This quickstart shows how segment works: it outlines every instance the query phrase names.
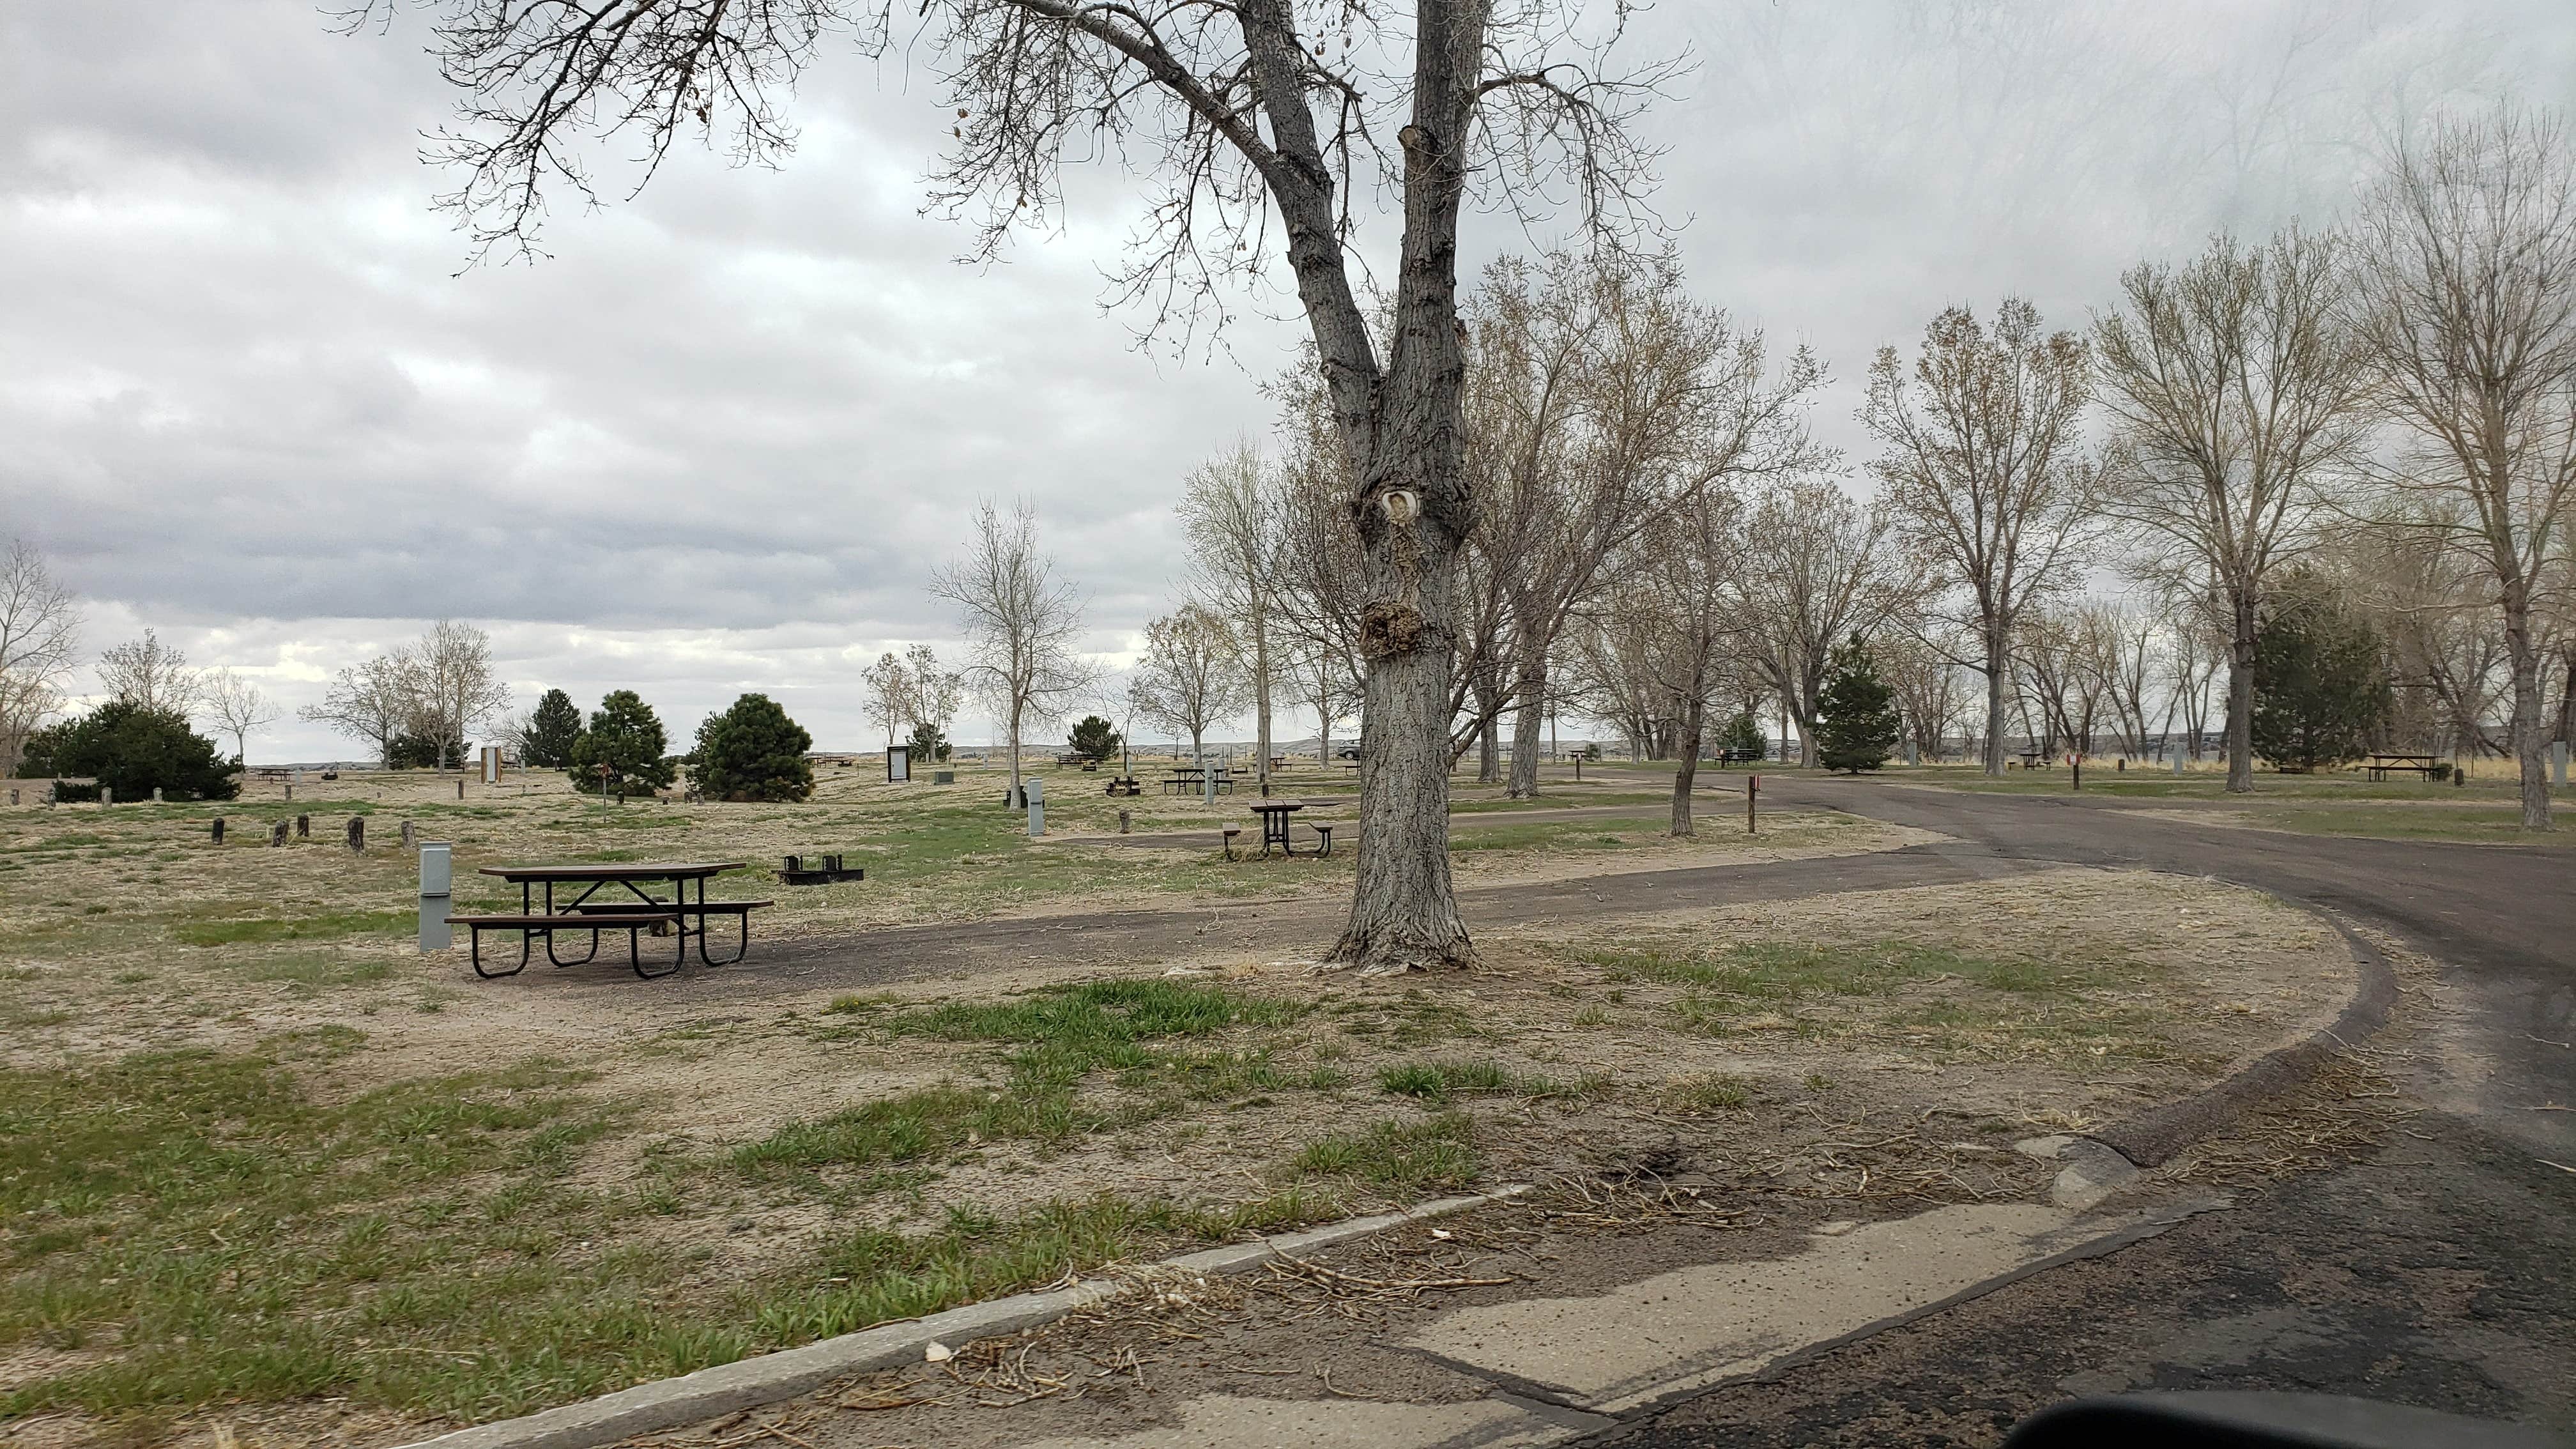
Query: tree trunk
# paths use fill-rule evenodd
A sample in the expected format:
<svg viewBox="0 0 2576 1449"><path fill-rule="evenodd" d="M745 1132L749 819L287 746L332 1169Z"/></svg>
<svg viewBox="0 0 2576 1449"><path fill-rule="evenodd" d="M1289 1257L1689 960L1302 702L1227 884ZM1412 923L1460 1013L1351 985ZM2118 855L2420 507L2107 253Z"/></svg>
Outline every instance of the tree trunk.
<svg viewBox="0 0 2576 1449"><path fill-rule="evenodd" d="M1516 688L1521 702L1515 720L1508 789L1509 799L1525 799L1537 797L1541 721L1548 679L1544 651L1522 662Z"/></svg>
<svg viewBox="0 0 2576 1449"><path fill-rule="evenodd" d="M1014 807L1022 802L1022 785L1021 747L1023 704L1016 697L1010 705L1008 725L1008 749L1011 797Z"/></svg>
<svg viewBox="0 0 2576 1449"><path fill-rule="evenodd" d="M2254 660L2258 631L2255 601L2250 590L2234 590L2232 600L2231 678L2229 686L2226 748L2228 772L2226 787L2228 793L2250 793L2253 789L2251 717Z"/></svg>
<svg viewBox="0 0 2576 1449"><path fill-rule="evenodd" d="M1499 781L1499 713L1501 708L1499 691L1481 684L1476 691L1478 712L1481 718L1477 730L1478 769L1477 784L1493 784Z"/></svg>
<svg viewBox="0 0 2576 1449"><path fill-rule="evenodd" d="M1677 838L1689 838L1695 836L1692 808L1696 769L1703 742L1705 700L1700 691L1694 691L1694 697L1686 703L1680 745L1680 757L1675 774L1671 802L1669 834Z"/></svg>
<svg viewBox="0 0 2576 1449"><path fill-rule="evenodd" d="M1273 746L1272 729L1272 685L1266 619L1262 613L1256 612L1252 625L1254 652L1253 672L1256 695L1256 749L1255 774L1263 795L1267 795Z"/></svg>
<svg viewBox="0 0 2576 1449"><path fill-rule="evenodd" d="M2554 830L2546 732L2542 726L2542 687L2539 676L2539 652L2532 636L2528 590L2517 581L2504 590L2505 633L2513 680L2514 709L2509 742L2518 758L2523 829L2535 831Z"/></svg>
<svg viewBox="0 0 2576 1449"><path fill-rule="evenodd" d="M2004 732L2006 728L2005 695L2007 664L2003 643L1999 633L1990 629L1985 640L1984 672L1988 682L1985 736L1983 744L1984 773L1990 777L2001 777L2005 772Z"/></svg>

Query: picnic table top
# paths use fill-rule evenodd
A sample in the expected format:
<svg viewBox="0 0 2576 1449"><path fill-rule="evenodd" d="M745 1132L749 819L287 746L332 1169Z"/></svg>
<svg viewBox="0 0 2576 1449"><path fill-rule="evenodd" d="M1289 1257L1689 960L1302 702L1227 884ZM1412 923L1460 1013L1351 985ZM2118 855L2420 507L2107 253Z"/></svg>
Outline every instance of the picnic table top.
<svg viewBox="0 0 2576 1449"><path fill-rule="evenodd" d="M635 879L682 879L710 877L721 872L744 868L744 861L723 862L610 862L606 863L484 867L478 873L515 881L557 880L608 881Z"/></svg>
<svg viewBox="0 0 2576 1449"><path fill-rule="evenodd" d="M2439 755L2427 753L2373 753L2368 759L2374 764L2403 762L2408 763L2420 762L2428 764L2441 763L2443 758Z"/></svg>
<svg viewBox="0 0 2576 1449"><path fill-rule="evenodd" d="M1306 802L1301 799L1271 799L1251 802L1248 808L1257 813L1281 813L1299 810L1305 808Z"/></svg>

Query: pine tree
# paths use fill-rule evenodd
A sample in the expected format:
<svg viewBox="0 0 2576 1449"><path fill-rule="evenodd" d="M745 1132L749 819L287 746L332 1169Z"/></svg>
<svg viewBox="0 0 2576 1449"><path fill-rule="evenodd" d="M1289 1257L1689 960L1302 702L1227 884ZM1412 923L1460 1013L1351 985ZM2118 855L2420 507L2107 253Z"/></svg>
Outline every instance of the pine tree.
<svg viewBox="0 0 2576 1449"><path fill-rule="evenodd" d="M2286 579L2267 606L2256 638L2253 673L2252 742L2255 754L2282 769L2307 770L2342 764L2366 753L2394 709L2384 643L2373 626L2348 610L2331 585L2304 569Z"/></svg>
<svg viewBox="0 0 2576 1449"><path fill-rule="evenodd" d="M1756 757L1766 756L1768 752L1768 738L1750 709L1738 712L1721 727L1713 744L1717 750Z"/></svg>
<svg viewBox="0 0 2576 1449"><path fill-rule="evenodd" d="M1070 751L1096 761L1104 760L1118 751L1122 742L1119 734L1110 721L1097 715L1089 715L1077 723L1070 732L1068 742Z"/></svg>
<svg viewBox="0 0 2576 1449"><path fill-rule="evenodd" d="M710 716L698 730L695 778L704 794L727 801L800 801L811 797L814 773L806 755L812 744L811 735L765 694L749 693L739 697L727 711Z"/></svg>
<svg viewBox="0 0 2576 1449"><path fill-rule="evenodd" d="M928 720L916 722L909 737L910 757L917 762L945 762L952 756L952 747L939 726Z"/></svg>
<svg viewBox="0 0 2576 1449"><path fill-rule="evenodd" d="M523 742L524 764L532 768L561 769L571 764L573 746L582 732L582 719L578 706L566 692L559 688L546 691L533 711Z"/></svg>
<svg viewBox="0 0 2576 1449"><path fill-rule="evenodd" d="M577 789L593 793L643 794L671 786L677 773L665 757L668 740L655 712L632 690L617 690L608 694L573 747L567 772Z"/></svg>
<svg viewBox="0 0 2576 1449"><path fill-rule="evenodd" d="M1862 638L1854 633L1846 644L1835 649L1828 662L1829 677L1819 698L1818 738L1820 761L1825 768L1856 773L1883 765L1900 739L1901 722L1892 687L1880 677Z"/></svg>

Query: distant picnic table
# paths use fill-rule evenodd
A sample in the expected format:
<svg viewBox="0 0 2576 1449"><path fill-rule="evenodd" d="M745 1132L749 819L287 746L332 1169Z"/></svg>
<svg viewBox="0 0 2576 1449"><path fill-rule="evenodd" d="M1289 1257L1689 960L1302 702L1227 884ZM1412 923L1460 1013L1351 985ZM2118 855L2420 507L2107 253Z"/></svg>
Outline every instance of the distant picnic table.
<svg viewBox="0 0 2576 1449"><path fill-rule="evenodd" d="M749 912L774 905L771 901L708 901L705 882L719 874L744 867L743 861L720 862L596 863L485 867L479 873L521 885L523 905L517 914L469 914L448 916L448 923L469 926L473 969L486 980L516 974L529 964L532 942L543 940L548 961L561 968L594 960L602 931L625 930L629 937L630 965L639 977L649 979L669 974L685 962L694 938L702 964L717 966L738 962L747 951ZM522 948L518 962L506 970L487 970L480 958L480 935L486 930L519 930ZM737 947L720 960L706 953L707 916L733 916L740 926ZM639 935L666 930L676 936L675 955L667 966L649 971L640 955ZM568 961L557 956L553 936L565 931L590 933L590 950L581 958ZM568 901L557 901L557 887L580 888ZM667 889L668 899L653 892Z"/></svg>
<svg viewBox="0 0 2576 1449"><path fill-rule="evenodd" d="M1179 766L1168 772L1163 783L1166 792L1183 793L1204 788L1210 770L1196 766ZM1218 766L1214 768L1215 786L1219 792L1230 793L1233 781L1226 767Z"/></svg>
<svg viewBox="0 0 2576 1449"><path fill-rule="evenodd" d="M2428 780L2447 763L2439 757L2429 754L2373 753L2368 759L2366 766L2367 777L2374 781L2384 781L2388 774L2394 771L2415 773Z"/></svg>

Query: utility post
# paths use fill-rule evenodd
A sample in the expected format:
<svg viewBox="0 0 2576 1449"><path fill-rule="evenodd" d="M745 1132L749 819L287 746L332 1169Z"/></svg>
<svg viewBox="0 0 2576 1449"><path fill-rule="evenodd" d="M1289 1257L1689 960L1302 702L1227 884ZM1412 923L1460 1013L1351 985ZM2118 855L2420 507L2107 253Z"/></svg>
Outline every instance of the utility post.
<svg viewBox="0 0 2576 1449"><path fill-rule="evenodd" d="M450 914L452 880L451 844L446 842L423 842L419 851L420 872L418 938L420 951L425 952L448 949L452 943L452 931L445 918Z"/></svg>

